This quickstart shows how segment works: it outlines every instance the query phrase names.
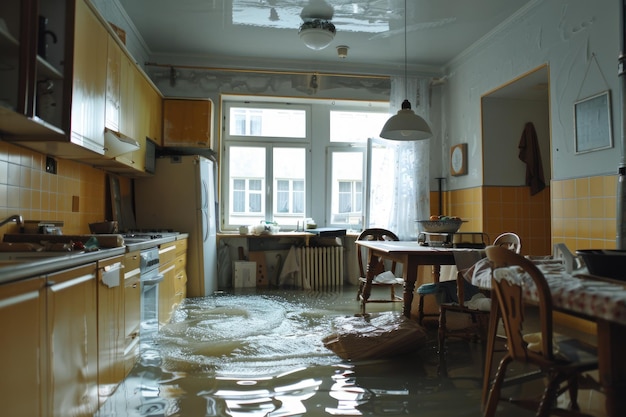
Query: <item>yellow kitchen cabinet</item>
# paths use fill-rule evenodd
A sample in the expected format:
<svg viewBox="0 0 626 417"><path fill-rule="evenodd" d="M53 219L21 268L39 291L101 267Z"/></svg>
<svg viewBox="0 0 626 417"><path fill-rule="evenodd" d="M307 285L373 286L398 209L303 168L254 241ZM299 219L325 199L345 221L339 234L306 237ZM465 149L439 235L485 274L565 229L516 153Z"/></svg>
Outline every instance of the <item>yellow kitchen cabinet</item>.
<svg viewBox="0 0 626 417"><path fill-rule="evenodd" d="M45 277L37 277L20 281L0 285L0 333L3 341L0 345L0 368L2 372L0 379L0 393L2 414L8 416L43 416L46 405L46 393L45 386L41 382L46 380L45 316Z"/></svg>
<svg viewBox="0 0 626 417"><path fill-rule="evenodd" d="M208 99L163 99L163 145L167 147L186 147L211 148L213 108L212 101Z"/></svg>
<svg viewBox="0 0 626 417"><path fill-rule="evenodd" d="M159 251L159 273L163 275L163 280L159 284L159 314L159 324L163 325L168 323L176 305L175 298L176 264L176 241L160 244Z"/></svg>
<svg viewBox="0 0 626 417"><path fill-rule="evenodd" d="M148 125L148 133L146 136L151 139L156 143L161 144L163 136L162 132L163 118L163 99L161 95L152 84L153 83L147 81L149 79L144 74L144 79L148 82L145 90L146 100L146 104L149 110Z"/></svg>
<svg viewBox="0 0 626 417"><path fill-rule="evenodd" d="M105 112L105 127L119 133L121 125L121 114L122 74L122 52L121 48L110 33L107 37L107 54L106 77L106 92L105 101L106 105Z"/></svg>
<svg viewBox="0 0 626 417"><path fill-rule="evenodd" d="M187 239L181 239L176 241L175 275L174 296L174 302L176 306L186 298L186 291L187 275L186 271L187 253Z"/></svg>
<svg viewBox="0 0 626 417"><path fill-rule="evenodd" d="M76 0L73 65L71 117L71 141L83 147L88 148L100 154L104 153L104 139L106 96L106 79L108 40L108 34L105 28L84 0Z"/></svg>
<svg viewBox="0 0 626 417"><path fill-rule="evenodd" d="M96 262L47 275L47 344L49 355L49 369L47 373L47 393L50 413L47 415L60 417L73 416L93 416L98 406L97 374L98 370L97 305L97 287Z"/></svg>
<svg viewBox="0 0 626 417"><path fill-rule="evenodd" d="M127 376L135 364L139 356L139 338L141 315L141 295L140 272L140 258L139 251L133 251L124 254L124 349L124 372Z"/></svg>
<svg viewBox="0 0 626 417"><path fill-rule="evenodd" d="M125 326L124 307L124 288L122 279L123 263L124 257L121 255L97 261L97 271L98 285L97 289L98 303L98 393L100 406L113 393L118 385L125 377L124 358L125 336L122 330Z"/></svg>
<svg viewBox="0 0 626 417"><path fill-rule="evenodd" d="M138 141L138 131L135 120L136 84L135 78L137 77L138 71L135 64L131 60L121 49L118 44L120 51L120 77L120 124L119 126L120 132Z"/></svg>

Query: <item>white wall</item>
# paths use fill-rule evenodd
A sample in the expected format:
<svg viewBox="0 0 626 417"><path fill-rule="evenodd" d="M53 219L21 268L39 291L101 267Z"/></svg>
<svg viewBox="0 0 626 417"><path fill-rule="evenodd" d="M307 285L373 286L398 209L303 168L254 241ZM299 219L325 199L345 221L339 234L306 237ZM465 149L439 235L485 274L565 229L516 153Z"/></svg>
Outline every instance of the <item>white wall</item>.
<svg viewBox="0 0 626 417"><path fill-rule="evenodd" d="M548 62L550 71L552 178L556 180L616 173L622 149L619 128L621 121L618 90L617 59L619 52L619 24L620 2L608 0L589 1L585 0L537 0L498 31L468 50L449 65L443 90L442 125L443 166L447 167L448 153L444 150L457 143L467 142L469 158L479 161L482 155L481 128L481 96ZM575 154L573 107L575 101L608 88L612 91L614 148L582 154ZM481 169L470 169L469 176L449 177L448 190L482 185ZM599 65L591 58L594 53Z"/></svg>
<svg viewBox="0 0 626 417"><path fill-rule="evenodd" d="M483 151L484 185L499 186L525 186L526 164L519 159L519 144L526 122L532 122L537 134L545 179L548 184L551 177L550 164L550 138L549 111L547 101L502 99L486 98L483 102ZM480 168L480 161L477 157L476 160L468 160L468 167L472 170Z"/></svg>

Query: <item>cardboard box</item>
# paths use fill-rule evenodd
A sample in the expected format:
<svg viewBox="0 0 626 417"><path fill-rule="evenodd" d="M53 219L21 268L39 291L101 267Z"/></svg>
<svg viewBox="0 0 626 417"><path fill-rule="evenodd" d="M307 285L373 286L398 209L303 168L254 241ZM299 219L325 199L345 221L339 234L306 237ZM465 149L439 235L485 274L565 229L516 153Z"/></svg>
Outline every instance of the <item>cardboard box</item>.
<svg viewBox="0 0 626 417"><path fill-rule="evenodd" d="M256 287L256 262L244 261L235 261L234 264L233 287L236 288L243 288Z"/></svg>

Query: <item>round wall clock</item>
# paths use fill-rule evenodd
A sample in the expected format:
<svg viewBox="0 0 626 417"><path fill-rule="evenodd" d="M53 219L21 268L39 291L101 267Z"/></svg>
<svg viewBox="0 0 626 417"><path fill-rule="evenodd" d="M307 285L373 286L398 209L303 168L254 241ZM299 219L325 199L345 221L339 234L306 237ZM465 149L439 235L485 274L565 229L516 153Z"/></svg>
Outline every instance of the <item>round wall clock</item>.
<svg viewBox="0 0 626 417"><path fill-rule="evenodd" d="M456 176L463 175L467 174L467 143L458 144L451 147L450 167L451 175Z"/></svg>

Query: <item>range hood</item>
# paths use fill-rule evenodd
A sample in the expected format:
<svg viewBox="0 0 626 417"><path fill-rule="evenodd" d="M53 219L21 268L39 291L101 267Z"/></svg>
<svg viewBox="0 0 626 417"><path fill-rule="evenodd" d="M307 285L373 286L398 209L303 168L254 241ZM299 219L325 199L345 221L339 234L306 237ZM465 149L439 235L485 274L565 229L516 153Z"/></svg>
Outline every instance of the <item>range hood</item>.
<svg viewBox="0 0 626 417"><path fill-rule="evenodd" d="M104 138L104 158L114 158L120 155L138 150L140 148L140 144L136 140L129 137L113 131L105 127Z"/></svg>

